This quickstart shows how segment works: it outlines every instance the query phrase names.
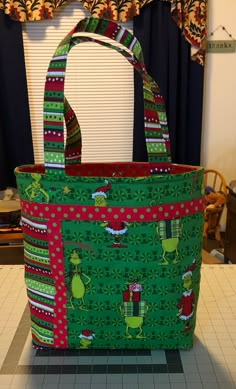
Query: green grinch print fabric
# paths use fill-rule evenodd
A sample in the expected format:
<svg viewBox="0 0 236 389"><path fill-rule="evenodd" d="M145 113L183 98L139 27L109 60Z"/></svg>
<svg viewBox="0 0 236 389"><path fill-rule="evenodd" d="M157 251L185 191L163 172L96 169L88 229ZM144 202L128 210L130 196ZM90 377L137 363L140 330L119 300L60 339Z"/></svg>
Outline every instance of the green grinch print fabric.
<svg viewBox="0 0 236 389"><path fill-rule="evenodd" d="M198 214L191 218L183 218L181 230L172 238L160 239L158 223L133 223L127 226L121 226L117 236L112 229L108 230L103 222L88 222L67 221L62 223L62 232L64 244L64 251L67 297L67 311L69 348L86 348L90 347L109 348L187 348L191 346L196 317L197 300L199 292L200 272L200 251L202 216ZM191 272L188 264L194 268ZM89 335L83 336L85 330Z"/></svg>

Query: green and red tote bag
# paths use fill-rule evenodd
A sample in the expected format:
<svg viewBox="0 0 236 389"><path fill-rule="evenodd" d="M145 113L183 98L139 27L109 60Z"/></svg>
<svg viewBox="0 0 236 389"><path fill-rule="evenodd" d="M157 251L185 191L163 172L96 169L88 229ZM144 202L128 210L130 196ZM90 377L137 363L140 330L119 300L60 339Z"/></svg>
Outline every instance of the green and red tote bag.
<svg viewBox="0 0 236 389"><path fill-rule="evenodd" d="M203 168L171 164L170 146L165 109L159 87L146 71L140 44L132 34L114 22L90 17L81 20L59 45L50 63L46 78L44 100L44 165L21 166L16 169L17 184L21 200L21 211L24 245L25 279L31 316L32 339L35 347L50 348L166 349L189 348L192 344L196 318L200 279L202 233L204 200L202 190ZM89 41L104 45L124 56L141 75L143 82L144 112L144 131L149 162L111 163L81 163L82 144L80 130L75 114L64 95L64 83L68 52L76 45ZM101 41L88 33L111 37L111 43ZM64 145L64 120L67 128L66 140ZM112 40L120 43L119 47L115 46Z"/></svg>

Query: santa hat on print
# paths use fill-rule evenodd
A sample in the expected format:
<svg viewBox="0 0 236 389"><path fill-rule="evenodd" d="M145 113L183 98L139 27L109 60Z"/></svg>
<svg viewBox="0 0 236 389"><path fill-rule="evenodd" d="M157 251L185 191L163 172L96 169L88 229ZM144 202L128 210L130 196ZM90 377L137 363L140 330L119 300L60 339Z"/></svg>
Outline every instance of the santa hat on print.
<svg viewBox="0 0 236 389"><path fill-rule="evenodd" d="M195 269L196 265L196 261L194 258L192 265L189 266L184 273L183 272L182 278L183 280L186 276L190 276L188 275L192 276L192 271Z"/></svg>
<svg viewBox="0 0 236 389"><path fill-rule="evenodd" d="M97 188L95 192L92 195L93 200L96 196L102 196L106 198L107 196L106 192L108 192L111 187L111 185L106 179L105 182L106 186L102 186Z"/></svg>
<svg viewBox="0 0 236 389"><path fill-rule="evenodd" d="M94 332L92 330L86 329L87 330L82 330L82 332L79 336L79 338L85 338L89 340L92 340L95 336Z"/></svg>

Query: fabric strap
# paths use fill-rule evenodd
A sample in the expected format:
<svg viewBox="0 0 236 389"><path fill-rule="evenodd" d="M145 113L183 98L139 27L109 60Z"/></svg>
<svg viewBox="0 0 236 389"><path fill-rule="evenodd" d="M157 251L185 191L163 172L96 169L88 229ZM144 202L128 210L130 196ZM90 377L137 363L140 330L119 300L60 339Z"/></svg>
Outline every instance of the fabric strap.
<svg viewBox="0 0 236 389"><path fill-rule="evenodd" d="M68 54L71 48L79 43L91 41L113 49L117 51L125 57L135 68L140 73L143 80L144 108L144 128L148 158L149 162L153 162L162 164L168 164L171 162L170 155L170 146L168 129L164 104L158 85L148 74L145 68L141 46L137 39L127 30L115 23L107 20L92 18L85 18L78 23L74 28L61 42L55 52L48 69L45 86L44 101L44 155L46 171L50 173L57 171L64 171L65 167L65 163L70 163L73 161L77 163L81 163L81 139L80 128L75 114L64 95L64 86L67 60ZM93 38L85 36L73 36L79 32L83 32L96 34L108 37L123 45L128 51L106 42ZM64 146L64 115L66 120L67 134L66 149Z"/></svg>

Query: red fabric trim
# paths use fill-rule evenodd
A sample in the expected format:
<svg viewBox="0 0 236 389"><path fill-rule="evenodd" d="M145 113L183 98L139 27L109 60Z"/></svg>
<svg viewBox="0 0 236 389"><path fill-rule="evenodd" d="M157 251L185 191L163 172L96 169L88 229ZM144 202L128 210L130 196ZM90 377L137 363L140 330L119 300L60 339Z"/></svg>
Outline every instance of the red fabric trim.
<svg viewBox="0 0 236 389"><path fill-rule="evenodd" d="M104 220L130 222L144 222L164 220L168 220L178 218L203 211L204 207L204 197L203 197L183 202L168 204L162 204L157 206L133 207L100 207L70 204L70 205L41 204L37 203L37 209L33 209L35 204L21 199L21 208L24 213L30 213L31 216L44 218L50 220L50 225L55 222L62 220L84 220L99 221ZM54 232L58 235L58 225L57 228L53 228ZM52 234L48 240L53 239Z"/></svg>
<svg viewBox="0 0 236 389"><path fill-rule="evenodd" d="M113 172L118 169L122 169L123 173L126 173L121 177L131 177L150 176L150 170L157 168L158 170L168 168L170 174L181 174L198 170L200 168L194 166L163 163L133 162L128 163L124 162L117 163L84 163L66 167L66 174L69 176L88 176L88 170L90 170L94 173L89 176L102 177L111 177ZM45 174L45 169L44 165L24 165L16 168L16 173L36 173ZM136 172L131 173L135 168Z"/></svg>
<svg viewBox="0 0 236 389"><path fill-rule="evenodd" d="M68 348L67 320L66 319L67 315L66 308L67 301L66 294L67 294L64 274L64 263L63 248L62 237L60 231L60 221L52 220L48 221L47 228L48 238L49 246L48 244L49 255L52 273L52 276L54 280L56 292L54 298L55 305L54 306L54 322L57 326L53 328L53 332L54 348Z"/></svg>

